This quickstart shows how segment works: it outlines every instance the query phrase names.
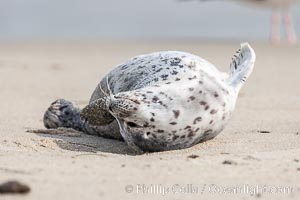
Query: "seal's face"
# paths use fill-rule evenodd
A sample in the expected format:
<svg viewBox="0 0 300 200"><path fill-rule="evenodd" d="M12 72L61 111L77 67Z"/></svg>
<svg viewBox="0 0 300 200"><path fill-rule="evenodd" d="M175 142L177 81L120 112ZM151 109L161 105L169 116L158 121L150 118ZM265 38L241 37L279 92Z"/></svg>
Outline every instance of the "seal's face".
<svg viewBox="0 0 300 200"><path fill-rule="evenodd" d="M178 102L182 101L180 92L175 92L173 87L164 85L157 87L146 87L138 90L121 93L116 94L109 104L110 112L118 119L120 127L121 133L123 137L127 137L126 141L130 140L139 147L145 150L162 150L166 148L166 145L171 145L173 135L180 132L178 128L183 129L182 125L184 120L182 117L187 110L182 107L183 103Z"/></svg>
<svg viewBox="0 0 300 200"><path fill-rule="evenodd" d="M109 100L108 106L107 106L112 115L122 120L124 124L130 133L136 133L143 134L146 136L156 132L161 133L170 128L171 124L175 125L175 122L172 123L172 110L176 101L174 101L174 95L169 95L161 90L163 88L153 87L148 87L138 90L121 93L119 93ZM179 115L179 112L175 115Z"/></svg>
<svg viewBox="0 0 300 200"><path fill-rule="evenodd" d="M144 147L151 144L153 149L153 143L160 141L157 146L163 146L164 143L169 145L184 144L189 145L194 142L201 141L206 134L214 137L214 132L218 132L223 128L229 117L228 106L228 100L227 95L220 90L216 92L214 85L199 83L199 80L192 80L187 82L181 83L164 84L156 87L155 86L147 87L137 90L116 94L109 104L108 107L111 113L117 118L122 121L120 129L125 131L132 137L137 140L136 143L140 144ZM204 140L209 139L204 137Z"/></svg>

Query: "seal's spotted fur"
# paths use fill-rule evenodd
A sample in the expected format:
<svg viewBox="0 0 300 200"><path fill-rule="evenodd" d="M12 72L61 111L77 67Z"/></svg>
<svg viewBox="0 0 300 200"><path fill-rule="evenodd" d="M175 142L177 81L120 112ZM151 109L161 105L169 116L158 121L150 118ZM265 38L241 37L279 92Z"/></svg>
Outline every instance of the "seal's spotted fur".
<svg viewBox="0 0 300 200"><path fill-rule="evenodd" d="M82 111L75 109L71 103L64 100L59 100L53 103L44 116L44 123L47 128L72 127L90 134L96 134L102 136L120 139L119 131L126 142L132 147L138 150L149 151L159 151L186 148L196 144L213 138L223 130L228 121L235 106L235 102L239 91L243 83L248 77L252 71L255 59L255 53L248 44L242 44L241 48L234 57L230 69L229 76L220 72L211 64L202 58L188 53L171 51L161 52L135 57L111 71L97 86L88 105ZM68 109L69 115L64 111Z"/></svg>

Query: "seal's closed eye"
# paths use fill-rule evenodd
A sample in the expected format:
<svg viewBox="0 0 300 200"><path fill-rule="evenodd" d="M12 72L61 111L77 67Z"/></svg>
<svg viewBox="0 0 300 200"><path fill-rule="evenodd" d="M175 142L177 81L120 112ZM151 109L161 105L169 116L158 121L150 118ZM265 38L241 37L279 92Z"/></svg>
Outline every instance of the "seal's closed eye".
<svg viewBox="0 0 300 200"><path fill-rule="evenodd" d="M131 127L138 127L138 125L136 123L132 122L127 122L127 125Z"/></svg>

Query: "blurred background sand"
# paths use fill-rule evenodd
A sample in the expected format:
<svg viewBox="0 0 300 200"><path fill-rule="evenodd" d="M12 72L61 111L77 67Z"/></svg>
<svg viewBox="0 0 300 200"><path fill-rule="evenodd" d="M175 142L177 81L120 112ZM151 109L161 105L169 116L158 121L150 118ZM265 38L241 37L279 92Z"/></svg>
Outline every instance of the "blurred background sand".
<svg viewBox="0 0 300 200"><path fill-rule="evenodd" d="M262 41L267 40L269 33L271 14L271 9L257 7L244 4L235 3L229 0L221 0L204 3L200 3L196 0L192 1L182 2L184 0L108 0L54 0L50 1L44 0L27 0L23 1L15 0L2 0L0 3L0 39L11 40L20 40L24 39L41 40L84 40L88 39L92 40L107 39L119 40L130 39L135 40L156 39L161 40L180 39L189 40L198 39L205 40L209 39L214 41L219 40L258 40ZM298 32L300 31L300 4L295 4L291 9L296 27Z"/></svg>
<svg viewBox="0 0 300 200"><path fill-rule="evenodd" d="M232 4L218 3L201 4L195 3L182 3L167 1L109 1L65 1L37 1L29 0L25 2L14 1L1 1L0 36L0 181L17 180L24 182L32 188L28 195L0 195L0 199L156 199L300 199L300 100L299 77L300 71L300 45L289 46L285 44L272 46L268 44L268 10ZM228 71L230 59L243 40L250 41L257 54L257 61L254 72L241 92L234 115L228 126L217 138L184 150L136 155L122 142L80 134L73 136L48 135L28 133L27 130L43 128L42 119L45 110L53 100L61 97L72 100L81 106L85 105L99 80L116 65L135 55L164 50L178 50L190 52L207 59L216 65L222 71ZM146 193L139 189L139 185L152 186L171 189L170 193L165 195L150 189ZM234 194L225 194L218 191L222 188L242 187L249 185L250 190ZM299 6L292 9L295 17L295 25L299 24ZM256 186L261 187L266 186L266 191L253 191ZM188 183L199 190L194 194L189 188ZM285 188L272 194L269 190L276 188ZM110 13L119 15L114 19L107 17ZM178 185L186 188L185 192L178 190ZM167 8L175 12L165 14ZM207 23L208 17L213 23ZM173 23L164 25L166 21Z"/></svg>

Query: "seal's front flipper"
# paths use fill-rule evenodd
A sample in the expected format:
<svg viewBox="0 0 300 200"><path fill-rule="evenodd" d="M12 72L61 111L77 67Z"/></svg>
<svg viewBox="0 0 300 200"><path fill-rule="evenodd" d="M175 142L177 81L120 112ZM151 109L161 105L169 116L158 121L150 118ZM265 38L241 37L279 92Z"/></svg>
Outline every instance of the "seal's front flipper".
<svg viewBox="0 0 300 200"><path fill-rule="evenodd" d="M231 85L237 93L238 93L244 83L248 78L252 72L256 58L255 52L254 51L248 43L243 43L242 45L241 43L241 48L237 51L233 58L232 62L230 66L229 79L229 85Z"/></svg>
<svg viewBox="0 0 300 200"><path fill-rule="evenodd" d="M115 119L107 110L106 107L106 99L102 98L101 98L92 102L84 108L82 110L80 114L81 119L88 122L90 124L96 126L101 126L109 124Z"/></svg>
<svg viewBox="0 0 300 200"><path fill-rule="evenodd" d="M135 151L135 153L139 154L143 154L144 152L134 143L134 139L133 139L131 134L128 131L126 127L125 123L122 119L116 118L117 121L119 126L120 132L123 138L129 147Z"/></svg>

